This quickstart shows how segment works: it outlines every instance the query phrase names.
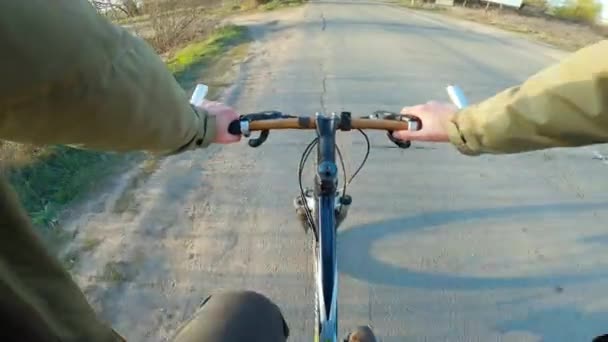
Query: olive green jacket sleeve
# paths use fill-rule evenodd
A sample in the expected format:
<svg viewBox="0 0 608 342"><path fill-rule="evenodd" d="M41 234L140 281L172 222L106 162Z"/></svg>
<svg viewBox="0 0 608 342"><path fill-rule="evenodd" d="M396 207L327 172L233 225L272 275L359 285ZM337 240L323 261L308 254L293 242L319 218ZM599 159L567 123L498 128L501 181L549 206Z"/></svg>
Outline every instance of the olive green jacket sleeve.
<svg viewBox="0 0 608 342"><path fill-rule="evenodd" d="M101 342L112 341L125 341L110 326L98 317L83 293L59 260L51 255L33 226L15 194L4 179L0 178L0 319L3 324L2 341L33 341L42 342L73 341Z"/></svg>
<svg viewBox="0 0 608 342"><path fill-rule="evenodd" d="M111 23L103 17L85 0L28 0L24 1L2 1L0 5L0 61L0 139L37 144L59 144L76 145L86 148L120 151L135 150L147 150L161 153L174 152L183 148L208 145L214 138L214 117L196 111L190 106L188 97L160 58L150 46L126 30Z"/></svg>
<svg viewBox="0 0 608 342"><path fill-rule="evenodd" d="M504 90L495 96L475 105L466 108L457 113L448 125L449 140L463 153L469 155L478 155L484 153L515 153L554 147L573 147L608 142L608 41L605 40L580 50L560 62L536 74L520 85Z"/></svg>

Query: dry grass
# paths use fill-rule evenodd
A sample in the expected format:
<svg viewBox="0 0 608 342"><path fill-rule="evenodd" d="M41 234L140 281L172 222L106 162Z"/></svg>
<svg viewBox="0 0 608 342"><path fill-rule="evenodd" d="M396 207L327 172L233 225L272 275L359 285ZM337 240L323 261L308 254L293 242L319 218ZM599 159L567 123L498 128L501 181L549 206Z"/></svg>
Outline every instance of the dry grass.
<svg viewBox="0 0 608 342"><path fill-rule="evenodd" d="M486 12L478 9L459 8L455 8L449 13L456 16L481 23L490 24L513 32L524 33L538 40L568 51L574 51L586 46L593 44L606 38L606 36L598 32L596 28L588 24L579 22L566 21L546 16L530 16L517 14L513 11L494 9Z"/></svg>
<svg viewBox="0 0 608 342"><path fill-rule="evenodd" d="M486 10L485 5L469 3L468 7L462 7L461 3L453 7L442 7L430 4L423 4L417 3L414 7L409 0L403 0L404 5L414 9L439 11L443 14L484 24L488 24L506 30L527 35L534 39L568 51L575 51L583 47L596 43L608 37L608 28L594 25L583 22L563 19L552 16L530 6L521 11L505 8L501 9L492 7Z"/></svg>
<svg viewBox="0 0 608 342"><path fill-rule="evenodd" d="M183 46L198 37L203 37L207 36L218 22L218 16L216 12L222 11L222 7L212 7L200 6L184 7L183 3L177 0L164 0L150 3L146 8L146 12L148 16L148 33L144 37L155 49L159 53L164 53L178 47Z"/></svg>
<svg viewBox="0 0 608 342"><path fill-rule="evenodd" d="M139 36L143 38L150 44L163 56L169 56L178 49L193 41L198 40L202 37L207 37L214 33L221 21L228 15L245 12L256 9L271 10L303 4L307 0L255 0L233 1L203 0L192 0L188 1L178 0L158 0L149 2L142 10L143 15L122 20L121 24L126 25Z"/></svg>
<svg viewBox="0 0 608 342"><path fill-rule="evenodd" d="M25 166L32 163L32 162L48 153L48 152L45 148L36 146L22 144L6 141L0 141L0 167L2 167L2 171L6 172L8 167L18 167Z"/></svg>

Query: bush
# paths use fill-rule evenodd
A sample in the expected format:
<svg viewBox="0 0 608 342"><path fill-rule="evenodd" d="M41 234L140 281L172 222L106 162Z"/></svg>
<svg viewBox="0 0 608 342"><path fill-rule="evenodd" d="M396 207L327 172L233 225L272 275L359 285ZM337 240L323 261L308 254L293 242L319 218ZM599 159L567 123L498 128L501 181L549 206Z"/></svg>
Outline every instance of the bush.
<svg viewBox="0 0 608 342"><path fill-rule="evenodd" d="M523 7L533 8L538 9L542 11L546 11L549 7L547 0L524 0L522 6Z"/></svg>
<svg viewBox="0 0 608 342"><path fill-rule="evenodd" d="M582 21L590 23L595 23L597 20L602 9L602 5L594 0L568 0L565 5L559 7L553 8L553 14L560 18L572 20L577 21Z"/></svg>
<svg viewBox="0 0 608 342"><path fill-rule="evenodd" d="M178 0L161 0L159 1L150 1L146 3L145 10L149 17L149 21L150 37L146 39L155 49L159 53L164 53L193 39L201 33L197 31L197 24L200 24L204 17L204 9L186 5Z"/></svg>

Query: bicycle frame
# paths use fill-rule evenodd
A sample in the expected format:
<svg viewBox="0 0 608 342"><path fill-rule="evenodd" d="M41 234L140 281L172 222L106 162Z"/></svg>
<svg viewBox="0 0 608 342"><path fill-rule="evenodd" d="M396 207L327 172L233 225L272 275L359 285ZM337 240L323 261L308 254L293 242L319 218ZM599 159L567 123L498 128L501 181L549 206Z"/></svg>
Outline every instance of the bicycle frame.
<svg viewBox="0 0 608 342"><path fill-rule="evenodd" d="M318 329L319 334L315 337L315 341L329 342L338 341L338 323L337 319L338 313L338 275L336 245L337 232L336 227L335 204L338 176L338 170L336 162L336 126L339 118L333 113L329 115L317 113L316 118L319 141L317 147L317 168L314 191L315 205L314 211L316 215L315 221L318 232L318 248L316 248L317 258L317 268L316 272Z"/></svg>

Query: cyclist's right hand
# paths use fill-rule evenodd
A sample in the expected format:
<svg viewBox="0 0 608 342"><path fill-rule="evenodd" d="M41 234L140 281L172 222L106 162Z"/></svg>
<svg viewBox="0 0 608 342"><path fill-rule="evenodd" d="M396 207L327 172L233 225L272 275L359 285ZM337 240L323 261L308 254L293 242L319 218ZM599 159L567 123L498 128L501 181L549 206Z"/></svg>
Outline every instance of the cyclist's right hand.
<svg viewBox="0 0 608 342"><path fill-rule="evenodd" d="M414 131L410 130L394 131L393 136L401 140L420 141L443 142L448 142L447 126L452 117L457 113L458 109L454 104L432 101L424 104L408 107L404 107L401 112L403 114L408 114L419 118L423 128Z"/></svg>

